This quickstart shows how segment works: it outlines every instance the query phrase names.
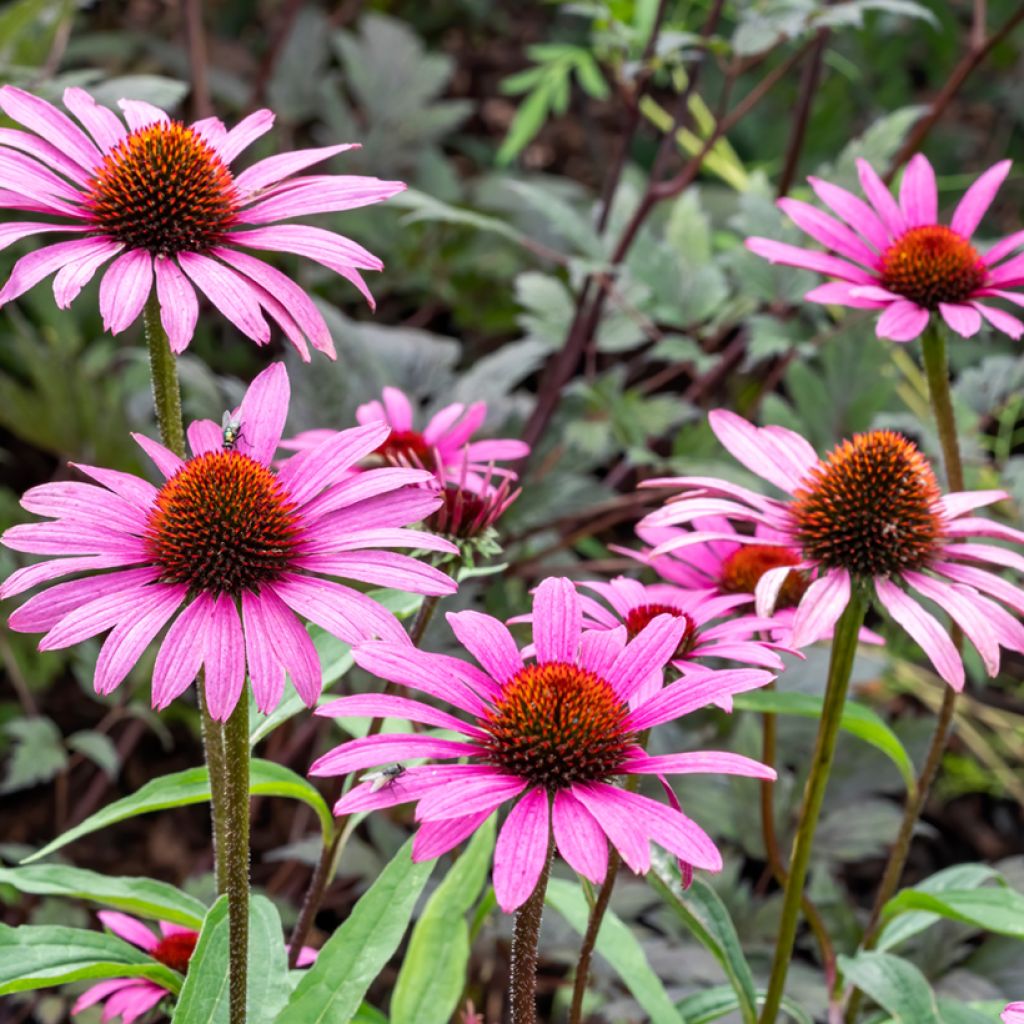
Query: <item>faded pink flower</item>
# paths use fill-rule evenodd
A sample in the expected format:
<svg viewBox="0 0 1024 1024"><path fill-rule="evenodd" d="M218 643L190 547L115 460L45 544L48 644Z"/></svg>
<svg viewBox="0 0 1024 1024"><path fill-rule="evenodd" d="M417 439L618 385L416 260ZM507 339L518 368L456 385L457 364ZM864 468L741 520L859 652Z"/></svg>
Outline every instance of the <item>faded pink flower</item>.
<svg viewBox="0 0 1024 1024"><path fill-rule="evenodd" d="M404 528L435 511L440 498L416 486L431 477L421 469L383 468L352 476L348 469L382 443L388 429L380 423L332 433L321 445L287 459L275 473L271 467L287 413L290 385L283 365L274 364L255 378L233 418L241 425L233 450L224 447L221 427L211 421L194 421L187 432L193 456L185 461L148 437L134 436L165 478L159 488L136 476L92 466L77 466L100 485L66 481L33 487L22 498L23 507L51 521L12 526L1 539L11 549L58 558L15 571L0 588L1 599L72 573L89 572L84 578L60 583L31 598L10 616L11 628L24 632L45 631L40 650L63 648L109 630L96 665L94 685L101 694L116 689L151 642L170 623L154 663L152 705L162 709L187 688L205 664L205 692L211 715L224 720L236 705L248 673L258 707L266 713L280 701L287 673L306 704L313 705L321 689L320 660L301 619L307 619L350 644L376 636L398 644L408 640L396 617L368 596L327 576L430 595L452 594L457 587L445 573L389 547L457 553L455 545L430 533Z"/></svg>
<svg viewBox="0 0 1024 1024"><path fill-rule="evenodd" d="M713 842L693 821L660 802L611 784L610 779L629 774L656 776L707 771L774 779L772 769L736 754L700 751L650 757L638 744L640 733L727 696L766 684L773 676L763 670L739 669L710 673L695 683L684 681L669 684L647 699L633 702L637 690L670 661L686 631L685 621L675 616L658 616L627 644L625 628L583 631L581 599L570 580L550 578L537 587L532 608L534 660L526 662L505 624L474 610L448 614L448 621L460 641L482 666L388 642L365 643L353 648L357 664L381 678L410 686L469 715L470 722L416 699L365 693L332 701L317 712L329 716L395 717L456 732L461 740L440 739L427 734L379 735L346 742L318 759L311 768L312 775L340 775L389 762L423 758L462 759L460 764L411 766L382 787L377 779L356 785L334 807L338 815L416 801L419 826L412 853L417 862L440 856L469 836L502 804L514 802L496 841L493 874L497 902L507 913L516 910L532 893L546 860L551 829L557 849L572 868L596 884L604 880L610 841L634 872L648 871L652 840L696 867L717 872L723 861Z"/></svg>
<svg viewBox="0 0 1024 1024"><path fill-rule="evenodd" d="M809 301L883 311L876 324L877 336L904 343L918 337L936 311L955 332L967 338L978 332L983 319L1015 339L1024 334L1024 322L981 299L997 298L1024 307L1024 254L1011 255L1024 244L1024 231L1011 234L980 255L970 239L1010 170L1011 161L1001 161L982 174L959 201L949 226L939 224L936 181L932 166L920 153L910 161L904 173L897 202L869 164L862 159L857 162L861 185L868 203L830 182L809 178L812 189L839 220L802 201L784 198L777 202L798 227L827 248L825 253L759 237L747 238L747 248L772 262L816 271L838 280L814 288L804 296Z"/></svg>
<svg viewBox="0 0 1024 1024"><path fill-rule="evenodd" d="M1024 1024L1024 1002L1014 1002L1007 1005L1001 1014L1001 1021L1005 1024Z"/></svg>
<svg viewBox="0 0 1024 1024"><path fill-rule="evenodd" d="M274 114L267 109L253 112L230 131L215 117L186 126L147 102L120 100L126 124L81 88L66 89L63 102L82 127L50 103L10 85L0 89L0 109L23 129L0 128L0 208L42 214L50 221L9 221L0 227L0 249L28 236L52 232L78 236L29 253L18 261L0 294L0 305L18 297L55 271L54 292L58 307L66 308L103 265L113 260L100 282L99 305L105 328L119 334L138 318L155 284L163 324L174 352L184 351L193 336L198 314L197 288L239 330L262 346L271 339L264 312L277 322L304 360L310 359L306 341L334 358L334 346L325 320L306 292L282 272L248 253L253 249L307 256L353 283L372 306L374 301L359 271L382 269L381 261L359 244L330 230L299 224L280 224L284 219L345 210L379 202L405 189L405 183L351 175L295 176L308 167L354 147L346 144L273 155L236 174L228 168L245 149L273 126Z"/></svg>
<svg viewBox="0 0 1024 1024"><path fill-rule="evenodd" d="M760 576L755 591L757 614L768 615L792 572L807 572L813 579L796 606L791 643L798 648L827 635L847 606L853 586L868 588L887 612L920 645L942 678L959 691L964 685L964 665L945 627L921 602L926 599L945 611L977 648L990 676L999 671L1000 647L1024 652L1024 626L996 601L1024 614L1024 591L989 570L993 566L1024 572L1024 558L1016 551L974 541L991 537L1021 544L1024 533L990 520L969 515L976 509L1008 497L1002 490L942 494L929 463L911 442L890 430L856 435L821 460L803 437L779 426L758 428L731 412L718 409L710 414L711 429L730 453L748 469L788 494L786 501L770 498L720 479L688 476L656 483L680 486L682 492L643 520L641 526L677 527L715 516L776 531L778 547L800 551L800 562L768 570ZM655 557L724 538L713 529L699 528L681 532L653 549ZM735 542L764 545L768 537L733 534Z"/></svg>

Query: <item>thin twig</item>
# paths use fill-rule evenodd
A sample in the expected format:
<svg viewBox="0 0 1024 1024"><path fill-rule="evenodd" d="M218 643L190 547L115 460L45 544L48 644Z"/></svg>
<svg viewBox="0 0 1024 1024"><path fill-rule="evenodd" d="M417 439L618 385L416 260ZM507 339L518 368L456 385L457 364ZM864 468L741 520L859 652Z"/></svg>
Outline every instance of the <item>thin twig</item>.
<svg viewBox="0 0 1024 1024"><path fill-rule="evenodd" d="M203 7L201 0L184 0L184 15L191 79L191 99L192 111L195 119L201 119L211 116L213 111L209 90L207 48L202 16Z"/></svg>
<svg viewBox="0 0 1024 1024"><path fill-rule="evenodd" d="M795 176L803 147L810 115L821 74L824 52L830 36L830 30L826 28L818 31L814 47L811 52L810 59L804 67L800 85L795 115L788 144L783 168L778 183L778 196L782 197L788 194Z"/></svg>

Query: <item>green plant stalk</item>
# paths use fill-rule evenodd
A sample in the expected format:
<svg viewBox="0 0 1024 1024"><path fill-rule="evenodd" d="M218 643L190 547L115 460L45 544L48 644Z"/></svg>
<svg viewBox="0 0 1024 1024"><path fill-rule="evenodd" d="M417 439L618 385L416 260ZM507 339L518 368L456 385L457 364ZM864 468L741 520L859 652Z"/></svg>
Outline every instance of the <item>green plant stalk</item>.
<svg viewBox="0 0 1024 1024"><path fill-rule="evenodd" d="M544 867L533 892L524 904L516 911L514 920L510 972L511 1024L537 1024L536 999L536 971L538 959L538 943L545 896L549 879L554 850L553 838L549 838L548 851Z"/></svg>
<svg viewBox="0 0 1024 1024"><path fill-rule="evenodd" d="M769 982L759 1024L774 1024L778 1014L796 934L798 919L814 836L835 754L841 717L849 684L858 637L867 609L867 595L854 583L849 603L835 626L823 709L791 853L780 924Z"/></svg>
<svg viewBox="0 0 1024 1024"><path fill-rule="evenodd" d="M956 692L950 687L946 687L935 728L915 790L908 794L898 832L885 867L870 917L861 941L861 948L869 950L875 947L881 927L882 913L885 905L897 890L910 849L915 826L922 812L939 769L951 730L956 702ZM948 361L944 331L934 314L922 337L922 349L931 405L937 428L949 490L955 492L965 489L961 457L949 384ZM861 1000L859 991L854 989L847 1006L846 1021L852 1023L856 1018ZM950 636L959 651L963 636L955 625Z"/></svg>
<svg viewBox="0 0 1024 1024"><path fill-rule="evenodd" d="M227 812L226 847L225 853L229 928L229 980L230 1024L245 1024L247 1017L247 990L250 888L249 875L250 802L249 782L250 767L248 682L246 683L235 707L224 726L224 747L226 767L225 804Z"/></svg>

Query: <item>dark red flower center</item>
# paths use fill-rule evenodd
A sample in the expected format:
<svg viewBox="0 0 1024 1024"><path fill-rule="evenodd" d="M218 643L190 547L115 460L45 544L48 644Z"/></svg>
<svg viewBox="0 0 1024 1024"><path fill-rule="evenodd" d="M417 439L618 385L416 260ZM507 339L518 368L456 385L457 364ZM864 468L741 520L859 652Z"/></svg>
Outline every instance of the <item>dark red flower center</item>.
<svg viewBox="0 0 1024 1024"><path fill-rule="evenodd" d="M153 560L162 568L162 582L188 584L191 591L238 596L243 590L257 590L261 584L275 580L290 567L297 550L300 522L295 509L272 471L238 451L216 451L192 459L163 486L149 515L145 539Z"/></svg>
<svg viewBox="0 0 1024 1024"><path fill-rule="evenodd" d="M987 271L979 254L967 240L946 226L932 225L910 228L882 254L882 281L886 288L929 310L936 310L940 303L958 303L964 301L983 285Z"/></svg>
<svg viewBox="0 0 1024 1024"><path fill-rule="evenodd" d="M553 791L580 782L605 781L616 774L637 737L623 725L629 711L606 680L585 669L567 663L551 662L525 666L506 685L481 725L489 734L486 744L489 764Z"/></svg>
<svg viewBox="0 0 1024 1024"><path fill-rule="evenodd" d="M719 586L724 593L754 593L757 585L764 573L772 569L796 565L801 561L799 554L787 548L772 545L753 544L741 546L723 561ZM776 608L796 607L810 583L805 574L792 571L787 577L776 603Z"/></svg>
<svg viewBox="0 0 1024 1024"><path fill-rule="evenodd" d="M941 493L930 464L913 443L896 433L883 430L857 435L839 445L813 469L794 496L792 512L797 535L805 556L828 568L842 568L857 577L883 577L928 566L944 533L938 506Z"/></svg>
<svg viewBox="0 0 1024 1024"><path fill-rule="evenodd" d="M180 122L161 122L134 131L104 157L91 180L86 205L98 229L130 248L145 249L155 255L170 255L181 252L204 252L218 244L235 221L240 202L232 174L214 149L198 134Z"/></svg>
<svg viewBox="0 0 1024 1024"><path fill-rule="evenodd" d="M432 462L431 447L420 433L413 431L401 431L393 430L387 439L374 452L388 462L397 465L406 465L427 466Z"/></svg>
<svg viewBox="0 0 1024 1024"><path fill-rule="evenodd" d="M200 933L189 931L171 934L162 938L150 954L152 958L182 974L186 973L190 959L194 952Z"/></svg>
<svg viewBox="0 0 1024 1024"><path fill-rule="evenodd" d="M673 659L683 658L692 651L696 643L699 631L692 617L674 606L657 603L652 603L631 608L624 619L629 640L634 638L659 615L667 615L684 618L686 625L686 630L674 654Z"/></svg>

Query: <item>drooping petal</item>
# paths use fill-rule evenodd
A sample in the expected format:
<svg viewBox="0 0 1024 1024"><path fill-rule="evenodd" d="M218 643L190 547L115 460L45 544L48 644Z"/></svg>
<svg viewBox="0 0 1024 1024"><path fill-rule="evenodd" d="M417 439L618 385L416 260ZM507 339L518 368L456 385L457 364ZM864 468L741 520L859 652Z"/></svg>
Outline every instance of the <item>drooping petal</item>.
<svg viewBox="0 0 1024 1024"><path fill-rule="evenodd" d="M138 318L150 293L153 278L152 257L146 250L132 249L117 257L103 276L99 292L99 306L105 329L116 335L125 329Z"/></svg>
<svg viewBox="0 0 1024 1024"><path fill-rule="evenodd" d="M103 246L98 246L86 255L65 264L57 271L53 283L53 293L58 308L68 308L81 291L92 279L97 271L123 248L120 243L110 240Z"/></svg>
<svg viewBox="0 0 1024 1024"><path fill-rule="evenodd" d="M157 295L160 307L162 326L167 333L171 351L178 355L185 350L193 337L198 319L199 308L195 289L173 259L158 255L154 261Z"/></svg>
<svg viewBox="0 0 1024 1024"><path fill-rule="evenodd" d="M573 870L595 884L601 884L606 876L608 864L608 846L604 831L587 809L567 789L556 792L552 809L552 825L555 842L561 855Z"/></svg>
<svg viewBox="0 0 1024 1024"><path fill-rule="evenodd" d="M491 772L461 780L458 786L438 787L422 797L417 805L415 818L422 821L458 817L477 812L491 812L504 803L517 797L530 784L525 778L500 772L495 768Z"/></svg>
<svg viewBox="0 0 1024 1024"><path fill-rule="evenodd" d="M908 300L901 300L891 304L881 315L876 324L876 333L878 337L900 342L910 341L918 337L927 325L930 314L927 310Z"/></svg>
<svg viewBox="0 0 1024 1024"><path fill-rule="evenodd" d="M851 589L850 573L843 569L832 569L812 583L802 597L793 620L792 646L799 648L814 642L828 635L849 604Z"/></svg>
<svg viewBox="0 0 1024 1024"><path fill-rule="evenodd" d="M448 852L478 829L491 815L486 812L481 812L476 814L454 819L423 823L414 837L413 843L412 858L414 862L420 862L436 858Z"/></svg>
<svg viewBox="0 0 1024 1024"><path fill-rule="evenodd" d="M246 279L224 264L195 252L181 252L176 255L179 266L191 280L210 300L217 309L244 334L261 345L270 341L270 329L262 315L259 303Z"/></svg>
<svg viewBox="0 0 1024 1024"><path fill-rule="evenodd" d="M981 326L982 319L979 310L972 305L940 303L939 310L943 318L949 327L963 337L970 337L977 333Z"/></svg>
<svg viewBox="0 0 1024 1024"><path fill-rule="evenodd" d="M207 594L199 594L178 616L170 627L159 649L153 671L152 688L152 706L157 710L163 710L189 687L195 679L201 667L206 646L205 632L212 612L212 600Z"/></svg>
<svg viewBox="0 0 1024 1024"><path fill-rule="evenodd" d="M213 603L206 627L204 656L205 674L205 693L210 714L215 720L226 721L237 704L245 682L245 653L243 631L234 600L226 594L220 594Z"/></svg>
<svg viewBox="0 0 1024 1024"><path fill-rule="evenodd" d="M102 254L108 258L123 248L122 243L113 243L105 237L93 237L60 242L29 253L16 262L8 279L0 293L0 306L20 296L48 276L67 264L74 263Z"/></svg>
<svg viewBox="0 0 1024 1024"><path fill-rule="evenodd" d="M1006 334L1015 340L1019 340L1024 334L1024 322L1000 309L978 302L972 302L973 306L992 326Z"/></svg>
<svg viewBox="0 0 1024 1024"><path fill-rule="evenodd" d="M495 848L493 874L495 896L501 909L510 914L524 903L534 891L548 856L550 832L547 791L537 787L525 794L513 808L501 829Z"/></svg>
<svg viewBox="0 0 1024 1024"><path fill-rule="evenodd" d="M571 787L571 793L595 819L602 830L621 855L624 862L637 874L646 873L650 866L650 853L645 823L636 816L632 807L627 810L615 796L609 796L607 791L616 788L599 783L587 784L577 784Z"/></svg>

